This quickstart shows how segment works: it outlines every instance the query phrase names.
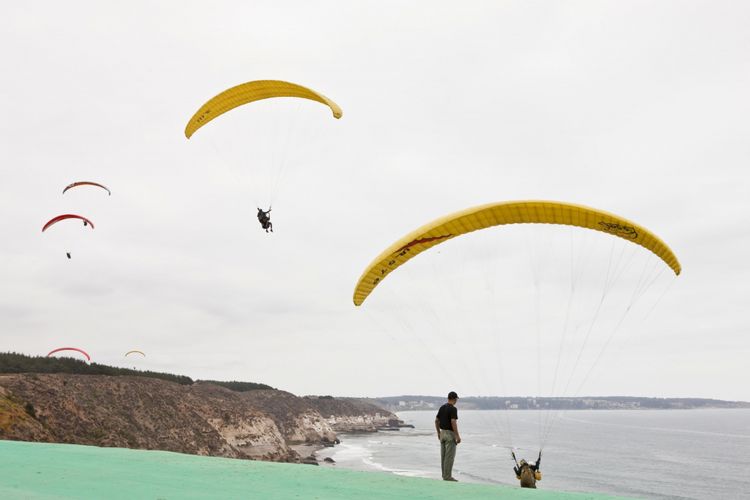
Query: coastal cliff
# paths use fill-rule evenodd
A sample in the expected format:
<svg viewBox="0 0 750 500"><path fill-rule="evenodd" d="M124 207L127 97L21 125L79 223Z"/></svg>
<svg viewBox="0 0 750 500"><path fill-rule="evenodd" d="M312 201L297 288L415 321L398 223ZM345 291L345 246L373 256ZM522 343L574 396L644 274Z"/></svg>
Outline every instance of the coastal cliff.
<svg viewBox="0 0 750 500"><path fill-rule="evenodd" d="M336 432L375 431L380 424L396 417L386 411L365 403L355 404L326 397L325 401L316 397L299 397L280 390L253 390L240 392L209 383L199 382L188 385L148 377L92 375L19 373L0 375L0 439L94 445L98 446L173 451L192 454L288 462L311 461L296 450L297 445L332 446L337 440Z"/></svg>
<svg viewBox="0 0 750 500"><path fill-rule="evenodd" d="M398 428L404 424L392 413L373 404L350 398L342 399L325 396L306 396L305 399L324 417L326 421L335 432L345 433L368 432L375 432L380 429Z"/></svg>

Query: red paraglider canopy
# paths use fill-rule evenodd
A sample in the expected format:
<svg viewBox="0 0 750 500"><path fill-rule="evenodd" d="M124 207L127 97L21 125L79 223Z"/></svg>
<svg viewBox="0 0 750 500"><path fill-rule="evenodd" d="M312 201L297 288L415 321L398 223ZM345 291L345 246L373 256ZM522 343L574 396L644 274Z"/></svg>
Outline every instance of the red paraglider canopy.
<svg viewBox="0 0 750 500"><path fill-rule="evenodd" d="M87 353L81 349L73 347L63 347L52 350L46 356L49 357L53 354L62 351L75 351L80 353L84 355L88 361L91 361L91 359L88 353Z"/></svg>
<svg viewBox="0 0 750 500"><path fill-rule="evenodd" d="M42 231L43 232L51 226L62 220L74 218L75 219L79 219L84 221L84 225L90 225L93 230L94 224L88 219L82 216L73 214L64 214L56 217L50 220L43 226Z"/></svg>
<svg viewBox="0 0 750 500"><path fill-rule="evenodd" d="M101 184L95 182L85 181L77 181L79 182L74 182L64 188L63 193L64 195L67 190L68 190L74 187L86 185L89 185L99 187L107 191L110 196L111 196L111 191L105 186Z"/></svg>

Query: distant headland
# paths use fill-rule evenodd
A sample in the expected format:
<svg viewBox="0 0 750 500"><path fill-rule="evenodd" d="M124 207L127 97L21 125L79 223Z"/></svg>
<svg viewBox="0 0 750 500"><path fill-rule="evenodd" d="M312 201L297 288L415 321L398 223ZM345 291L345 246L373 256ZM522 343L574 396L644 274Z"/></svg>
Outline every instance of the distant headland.
<svg viewBox="0 0 750 500"><path fill-rule="evenodd" d="M460 399L461 408L465 410L537 410L541 409L560 410L622 410L645 409L717 409L750 408L750 402L697 398L664 398L621 396L546 397L519 396L505 397L475 397L467 396ZM359 398L360 401L368 402L391 412L429 410L436 409L445 402L445 397L417 395L404 395L373 398Z"/></svg>

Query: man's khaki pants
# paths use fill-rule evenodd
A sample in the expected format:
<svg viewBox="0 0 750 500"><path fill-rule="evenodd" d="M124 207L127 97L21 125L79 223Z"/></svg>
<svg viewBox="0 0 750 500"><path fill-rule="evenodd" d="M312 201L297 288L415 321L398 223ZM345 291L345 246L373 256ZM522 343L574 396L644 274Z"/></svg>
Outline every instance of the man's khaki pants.
<svg viewBox="0 0 750 500"><path fill-rule="evenodd" d="M441 456L442 477L444 481L452 477L452 472L456 451L456 442L455 435L453 431L441 429L440 434Z"/></svg>

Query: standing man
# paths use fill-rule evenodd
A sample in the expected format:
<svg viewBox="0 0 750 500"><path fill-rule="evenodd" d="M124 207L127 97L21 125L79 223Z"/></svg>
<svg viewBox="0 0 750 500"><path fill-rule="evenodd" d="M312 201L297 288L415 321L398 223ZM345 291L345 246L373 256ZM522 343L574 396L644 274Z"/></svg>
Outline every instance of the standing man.
<svg viewBox="0 0 750 500"><path fill-rule="evenodd" d="M459 398L456 392L451 391L448 395L448 402L441 406L436 416L435 425L437 433L441 446L441 457L442 479L446 481L458 481L452 475L452 471L456 450L456 445L461 442L457 422L458 418L456 404Z"/></svg>

